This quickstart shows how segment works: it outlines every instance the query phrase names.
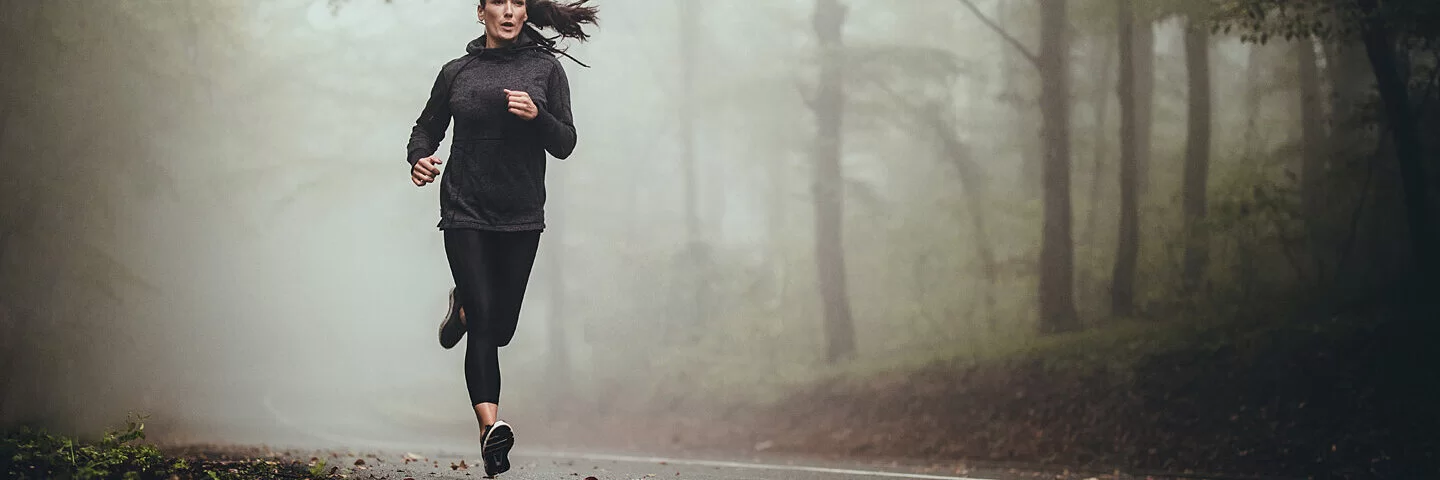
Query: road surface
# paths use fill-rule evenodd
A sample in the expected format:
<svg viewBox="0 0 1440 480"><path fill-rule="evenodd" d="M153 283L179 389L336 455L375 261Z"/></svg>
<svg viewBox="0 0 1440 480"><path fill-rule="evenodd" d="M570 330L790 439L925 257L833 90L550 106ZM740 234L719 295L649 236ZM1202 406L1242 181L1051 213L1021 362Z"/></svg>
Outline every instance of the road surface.
<svg viewBox="0 0 1440 480"><path fill-rule="evenodd" d="M485 479L474 425L465 419L416 429L414 419L397 420L395 416L353 409L367 402L351 401L323 406L299 396L267 395L249 415L232 411L231 423L215 424L213 430L225 432L222 438L181 442L177 445L207 445L201 449L242 458L264 451L264 457L280 456L289 462L325 464L324 470L352 479ZM942 480L1127 480L1159 477L968 467L958 463L943 465L912 465L798 457L791 455L757 452L753 455L655 454L618 447L611 451L553 450L539 444L521 445L511 455L512 470L498 476L499 480L672 479L716 480L909 479ZM525 430L517 430L517 440L526 441Z"/></svg>
<svg viewBox="0 0 1440 480"><path fill-rule="evenodd" d="M823 462L777 461L773 458L763 462L686 458L650 457L627 455L516 449L511 456L512 470L498 476L499 480L614 479L762 480L818 480L822 479L867 480L902 479L963 480L1060 479L1116 479L1125 477L1009 471L942 471L936 467L887 467L827 464ZM325 461L325 470L345 475L348 479L470 479L485 478L478 454L462 455L446 452L376 452L294 451L287 454L307 461L306 457Z"/></svg>

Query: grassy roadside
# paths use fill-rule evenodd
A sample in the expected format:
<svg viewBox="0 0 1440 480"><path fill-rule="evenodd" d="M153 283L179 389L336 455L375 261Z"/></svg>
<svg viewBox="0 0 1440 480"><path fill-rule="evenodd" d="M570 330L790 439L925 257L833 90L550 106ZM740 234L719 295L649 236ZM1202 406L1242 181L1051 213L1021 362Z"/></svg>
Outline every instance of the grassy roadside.
<svg viewBox="0 0 1440 480"><path fill-rule="evenodd" d="M1415 478L1399 472L1437 472L1434 443L1404 432L1406 423L1421 424L1434 420L1427 407L1403 398L1426 366L1399 363L1414 357L1396 339L1405 339L1404 312L1384 308L1316 318L1253 317L1219 322L1128 322L1100 330L996 347L960 356L900 359L887 365L860 365L797 392L737 430L750 442L760 442L773 451L827 455L917 458L929 460L1011 463L1130 472L1198 472L1308 478Z"/></svg>
<svg viewBox="0 0 1440 480"><path fill-rule="evenodd" d="M153 445L145 443L144 416L132 414L122 429L108 429L99 439L90 440L24 427L4 432L0 440L0 463L7 478L17 480L43 479L84 480L200 479L217 480L267 478L322 479L333 478L332 468L322 461L305 463L258 456L244 459L206 458L201 456L167 455Z"/></svg>

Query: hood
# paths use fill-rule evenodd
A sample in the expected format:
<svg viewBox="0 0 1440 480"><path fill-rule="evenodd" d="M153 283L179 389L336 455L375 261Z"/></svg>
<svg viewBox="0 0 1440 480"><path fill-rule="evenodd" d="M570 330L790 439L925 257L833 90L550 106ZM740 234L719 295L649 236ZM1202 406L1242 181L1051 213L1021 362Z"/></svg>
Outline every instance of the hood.
<svg viewBox="0 0 1440 480"><path fill-rule="evenodd" d="M567 57L579 64L588 68L585 64L570 56L555 46L555 39L545 37L529 23L523 25L520 34L514 43L506 47L486 48L486 35L475 38L466 44L466 54L478 57L493 56L506 56L528 51L542 51Z"/></svg>
<svg viewBox="0 0 1440 480"><path fill-rule="evenodd" d="M486 46L487 37L483 35L472 40L466 45L466 53L479 56L495 54L507 54L543 48L543 46L535 40L534 36L539 34L527 24L522 27L522 31L513 44L504 47L488 48Z"/></svg>

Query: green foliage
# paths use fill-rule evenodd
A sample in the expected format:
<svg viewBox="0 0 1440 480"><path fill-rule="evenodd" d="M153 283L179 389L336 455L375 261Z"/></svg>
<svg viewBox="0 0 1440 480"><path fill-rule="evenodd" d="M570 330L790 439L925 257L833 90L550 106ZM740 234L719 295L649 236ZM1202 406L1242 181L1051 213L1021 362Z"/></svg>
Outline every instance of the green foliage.
<svg viewBox="0 0 1440 480"><path fill-rule="evenodd" d="M50 434L43 430L33 430L27 427L5 436L0 442L0 455L7 459L10 466L6 474L13 479L65 478L70 479L155 478L181 471L188 467L185 463L168 460L154 446L136 443L145 438L143 416L131 416L123 430L107 430L98 442L88 444L74 438Z"/></svg>
<svg viewBox="0 0 1440 480"><path fill-rule="evenodd" d="M1251 298L1260 269L1267 266L1293 272L1295 276L1274 282L1278 285L1288 284L1295 279L1304 282L1309 273L1304 248L1305 222L1301 215L1300 197L1295 176L1287 171L1288 182L1283 182L1260 176L1251 177L1244 175L1232 176L1229 182L1219 185L1210 201L1211 207L1203 226L1211 235L1211 254L1214 265L1210 273L1212 288L1226 287L1240 289L1235 293L1244 298Z"/></svg>
<svg viewBox="0 0 1440 480"><path fill-rule="evenodd" d="M199 478L218 480L243 479L272 476L280 473L281 465L277 462L257 459L239 462L197 462L165 455L154 445L143 443L146 438L144 420L149 417L132 413L127 420L123 429L107 429L97 441L88 442L76 437L54 434L42 429L23 427L0 436L0 458L4 459L6 478L15 480L48 479L81 480ZM329 478L322 461L318 470L311 467L310 478Z"/></svg>
<svg viewBox="0 0 1440 480"><path fill-rule="evenodd" d="M310 475L318 477L325 475L326 470L325 467L327 466L326 462L322 459L323 460L318 460L315 464L309 467L308 471Z"/></svg>
<svg viewBox="0 0 1440 480"><path fill-rule="evenodd" d="M1243 40L1263 44L1274 38L1294 39L1307 36L1340 41L1355 38L1368 21L1381 22L1398 34L1432 43L1440 38L1440 3L1432 0L1385 0L1372 12L1364 11L1358 2L1333 0L1227 0L1220 3L1212 16L1213 26L1216 31L1226 33L1237 30Z"/></svg>

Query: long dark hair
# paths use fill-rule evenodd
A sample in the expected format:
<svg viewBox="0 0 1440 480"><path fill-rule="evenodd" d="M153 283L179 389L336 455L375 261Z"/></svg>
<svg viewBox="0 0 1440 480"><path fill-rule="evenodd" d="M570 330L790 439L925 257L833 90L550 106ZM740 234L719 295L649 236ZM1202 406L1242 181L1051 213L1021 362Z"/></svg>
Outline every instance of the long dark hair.
<svg viewBox="0 0 1440 480"><path fill-rule="evenodd" d="M598 25L598 7L586 5L590 0L578 0L570 2L563 2L559 0L532 0L527 7L529 23L537 27L548 27L553 29L562 37L571 38L584 42L590 37L582 28L582 24Z"/></svg>

